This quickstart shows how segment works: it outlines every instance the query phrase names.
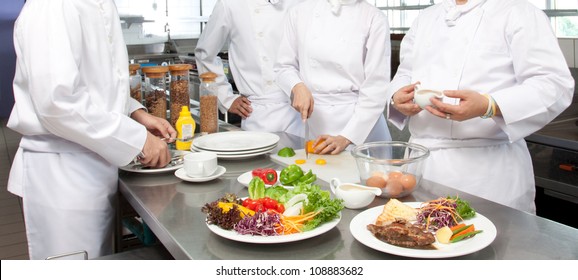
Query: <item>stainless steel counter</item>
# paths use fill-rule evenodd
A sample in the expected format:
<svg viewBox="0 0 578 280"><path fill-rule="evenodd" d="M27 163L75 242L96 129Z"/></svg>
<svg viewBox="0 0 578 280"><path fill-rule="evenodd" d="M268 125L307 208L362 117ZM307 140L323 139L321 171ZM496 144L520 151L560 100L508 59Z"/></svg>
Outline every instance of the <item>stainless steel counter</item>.
<svg viewBox="0 0 578 280"><path fill-rule="evenodd" d="M227 171L221 178L205 183L191 183L182 181L171 173L161 174L145 174L121 172L119 184L120 191L139 214L175 259L300 259L352 259L361 260L384 259L402 259L402 257L380 252L365 246L354 239L349 230L349 223L353 217L364 210L343 209L342 219L337 227L322 235L306 240L283 244L248 244L224 239L212 233L205 224L205 214L199 209L206 203L212 201L229 192L243 196L247 196L247 190L236 180L240 174L258 167L281 168L266 155L246 160L231 161L219 160L219 165L226 167ZM469 201L475 209L493 222L497 229L497 237L493 243L481 251L460 257L460 259L578 259L578 230L543 218L500 205L429 181L423 181L417 190L410 196L400 199L404 201L424 201L447 195L457 195ZM300 147L301 139L280 132L281 141L278 148L287 146ZM387 199L377 198L368 208L385 204ZM320 185L327 188L327 183L318 181Z"/></svg>

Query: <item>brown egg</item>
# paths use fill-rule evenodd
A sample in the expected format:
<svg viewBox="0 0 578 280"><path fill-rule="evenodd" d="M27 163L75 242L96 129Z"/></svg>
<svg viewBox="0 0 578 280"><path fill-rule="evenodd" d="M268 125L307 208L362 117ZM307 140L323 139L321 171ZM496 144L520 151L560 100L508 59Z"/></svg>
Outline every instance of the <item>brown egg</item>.
<svg viewBox="0 0 578 280"><path fill-rule="evenodd" d="M388 181L386 186L385 189L389 197L393 197L391 198L397 197L401 194L403 190L403 186L400 180L398 179L391 179L391 176L389 181Z"/></svg>
<svg viewBox="0 0 578 280"><path fill-rule="evenodd" d="M390 171L388 175L390 179L401 179L401 178L403 175L403 173L399 171Z"/></svg>
<svg viewBox="0 0 578 280"><path fill-rule="evenodd" d="M416 179L414 175L407 173L409 174L404 174L400 179L402 185L405 191L411 191L415 188L416 184Z"/></svg>
<svg viewBox="0 0 578 280"><path fill-rule="evenodd" d="M381 176L377 175L379 176L373 176L369 177L366 181L366 185L372 187L384 188L385 187L387 183L385 179Z"/></svg>

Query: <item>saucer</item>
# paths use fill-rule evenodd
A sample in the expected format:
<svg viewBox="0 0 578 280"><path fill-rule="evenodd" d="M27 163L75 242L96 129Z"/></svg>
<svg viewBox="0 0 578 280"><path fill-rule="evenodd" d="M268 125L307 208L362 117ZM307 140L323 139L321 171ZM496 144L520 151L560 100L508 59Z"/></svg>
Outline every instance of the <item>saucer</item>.
<svg viewBox="0 0 578 280"><path fill-rule="evenodd" d="M181 168L175 171L175 176L185 181L192 182L204 182L212 180L217 178L222 175L226 172L226 168L222 166L217 166L217 167L216 171L212 174L206 177L191 177L187 175L185 170L183 169L185 168Z"/></svg>

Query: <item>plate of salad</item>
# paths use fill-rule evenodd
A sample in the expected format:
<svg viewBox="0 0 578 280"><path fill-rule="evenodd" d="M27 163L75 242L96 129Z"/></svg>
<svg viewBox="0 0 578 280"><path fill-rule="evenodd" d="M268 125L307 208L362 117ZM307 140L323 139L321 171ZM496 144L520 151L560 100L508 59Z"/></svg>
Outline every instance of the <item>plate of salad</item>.
<svg viewBox="0 0 578 280"><path fill-rule="evenodd" d="M492 243L497 235L497 231L495 225L487 218L481 214L477 213L463 222L468 225L475 225L476 232L475 236L458 241L445 244L439 241L437 235L434 243L426 249L422 248L409 248L393 245L385 242L377 238L368 230L367 225L376 223L376 218L383 212L383 206L378 206L363 211L353 218L350 224L350 231L356 240L369 247L376 250L387 253L406 257L421 258L450 258L470 254L478 251L486 247ZM418 202L407 202L405 204L414 208L421 208L424 203Z"/></svg>
<svg viewBox="0 0 578 280"><path fill-rule="evenodd" d="M334 228L341 221L342 200L331 198L329 191L323 190L317 185L301 183L289 188L276 186L266 188L263 180L258 177L253 177L248 187L249 197L239 198L234 194L227 194L215 201L205 204L201 210L207 215L206 224L213 233L225 238L241 242L261 244L267 244L293 242L318 236Z"/></svg>

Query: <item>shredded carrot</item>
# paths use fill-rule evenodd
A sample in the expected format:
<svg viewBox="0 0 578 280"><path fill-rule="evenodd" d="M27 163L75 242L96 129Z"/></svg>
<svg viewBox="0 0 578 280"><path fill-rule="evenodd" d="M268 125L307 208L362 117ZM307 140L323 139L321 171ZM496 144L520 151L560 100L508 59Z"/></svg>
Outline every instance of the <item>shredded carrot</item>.
<svg viewBox="0 0 578 280"><path fill-rule="evenodd" d="M302 229L305 222L312 219L322 211L317 211L315 212L311 212L304 214L293 216L287 216L281 215L281 221L280 225L276 228L276 232L282 235L297 233L302 232Z"/></svg>
<svg viewBox="0 0 578 280"><path fill-rule="evenodd" d="M454 226L453 225L450 229L453 231L462 227L466 226L465 224L461 223L459 224L458 224Z"/></svg>

